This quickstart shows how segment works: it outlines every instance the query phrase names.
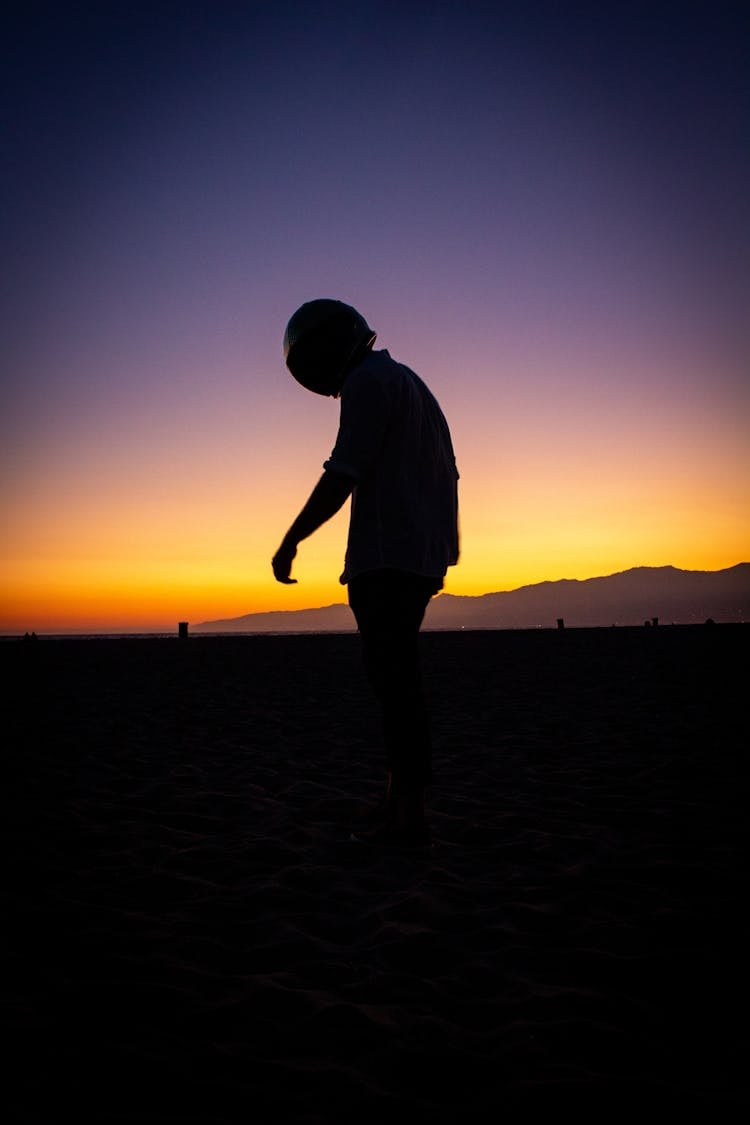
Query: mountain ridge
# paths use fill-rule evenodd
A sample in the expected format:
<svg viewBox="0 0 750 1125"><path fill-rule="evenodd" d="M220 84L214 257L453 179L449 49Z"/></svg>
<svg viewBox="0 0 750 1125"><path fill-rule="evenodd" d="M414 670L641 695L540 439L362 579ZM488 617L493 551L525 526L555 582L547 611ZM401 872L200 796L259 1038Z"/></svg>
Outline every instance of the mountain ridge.
<svg viewBox="0 0 750 1125"><path fill-rule="evenodd" d="M592 627L618 625L641 625L656 619L664 623L684 624L701 623L709 619L719 622L741 622L750 620L750 563L745 562L717 571L682 570L673 566L635 568L586 579L547 580L509 590L476 595L439 594L429 605L423 627L428 630L554 628L559 620L572 627ZM198 623L193 631L230 632L351 632L356 628L347 604L338 603L310 609L268 611Z"/></svg>

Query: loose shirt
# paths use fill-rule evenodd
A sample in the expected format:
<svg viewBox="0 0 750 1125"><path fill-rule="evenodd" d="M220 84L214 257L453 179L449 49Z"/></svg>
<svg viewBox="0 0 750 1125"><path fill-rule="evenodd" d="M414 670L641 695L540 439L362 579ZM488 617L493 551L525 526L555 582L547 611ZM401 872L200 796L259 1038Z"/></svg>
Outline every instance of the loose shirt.
<svg viewBox="0 0 750 1125"><path fill-rule="evenodd" d="M345 567L340 579L343 584L360 573L381 569L393 569L441 579L449 566L459 561L457 482L459 478L449 428L438 403L423 381L409 368L393 360L385 349L371 353L345 379L341 394L340 424L335 447L323 467L353 477L356 482L352 497Z"/></svg>

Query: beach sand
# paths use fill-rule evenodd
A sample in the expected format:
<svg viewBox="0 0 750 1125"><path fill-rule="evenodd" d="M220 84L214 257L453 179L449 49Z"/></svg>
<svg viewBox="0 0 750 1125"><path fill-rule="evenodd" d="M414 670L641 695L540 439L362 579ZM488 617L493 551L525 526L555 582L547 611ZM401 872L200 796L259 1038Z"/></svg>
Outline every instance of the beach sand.
<svg viewBox="0 0 750 1125"><path fill-rule="evenodd" d="M428 796L434 847L401 854L350 843L364 804L378 800L384 775L378 713L362 675L357 635L156 639L4 641L0 646L5 691L6 831L4 1018L8 1038L2 1114L7 1122L383 1122L413 1114L431 1122L476 1121L554 1111L625 1117L690 1111L710 1120L730 1120L748 1103L747 868L747 627L715 626L423 634L424 665L433 718L435 783Z"/></svg>

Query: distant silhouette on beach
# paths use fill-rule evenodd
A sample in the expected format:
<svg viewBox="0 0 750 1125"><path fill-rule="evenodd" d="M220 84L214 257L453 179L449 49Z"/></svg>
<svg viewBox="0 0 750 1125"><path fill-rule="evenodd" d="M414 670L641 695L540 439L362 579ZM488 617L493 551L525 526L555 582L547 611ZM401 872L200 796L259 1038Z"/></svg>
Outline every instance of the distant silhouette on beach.
<svg viewBox="0 0 750 1125"><path fill-rule="evenodd" d="M373 350L376 334L356 310L340 301L321 299L305 303L291 317L284 336L284 356L291 374L307 390L340 400L340 424L334 448L311 495L285 535L272 563L275 579L284 584L295 582L290 573L299 545L352 499L348 539L342 583L348 586L348 599L361 637L366 674L382 710L386 757L386 786L378 826L353 838L407 845L428 843L430 836L424 809L425 789L432 779L432 755L429 722L422 684L418 636L429 600L442 588L447 569L458 561L458 474L448 424L434 396L414 371L392 359L387 350Z"/></svg>

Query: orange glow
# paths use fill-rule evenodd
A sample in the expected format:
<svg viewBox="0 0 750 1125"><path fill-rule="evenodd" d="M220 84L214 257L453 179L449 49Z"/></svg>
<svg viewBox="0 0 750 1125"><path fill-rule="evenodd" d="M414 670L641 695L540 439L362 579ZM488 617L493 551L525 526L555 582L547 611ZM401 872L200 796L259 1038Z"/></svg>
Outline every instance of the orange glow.
<svg viewBox="0 0 750 1125"><path fill-rule="evenodd" d="M3 503L2 591L0 629L3 633L85 631L173 631L179 619L196 623L269 610L291 610L344 602L347 593L337 580L342 569L348 514L345 509L300 548L294 571L299 584L284 588L273 580L269 562L282 536L312 489L335 438L338 407L283 381L279 400L212 404L217 420L203 412L200 442L183 436L196 430L194 404L121 429L119 417L107 418L95 429L44 439L29 456L18 452ZM437 363L431 381L451 423L461 476L460 489L462 558L447 576L447 591L475 595L558 578L585 578L643 565L715 570L750 559L750 460L741 427L726 423L714 432L700 410L680 410L671 401L643 412L639 403L587 399L578 412L521 397L514 382L512 409L503 409L490 382L480 383L468 403Z"/></svg>
<svg viewBox="0 0 750 1125"><path fill-rule="evenodd" d="M346 601L346 591L338 582L345 547L347 510L302 544L294 567L298 585L284 588L273 581L269 561L284 532L308 495L335 433L335 407L314 435L321 453L317 464L306 440L302 456L287 460L284 475L262 478L237 463L237 455L213 453L209 470L201 460L184 458L169 474L143 462L137 472L126 458L111 457L99 475L68 466L57 475L23 485L5 508L6 545L2 562L1 632L173 632L179 619L196 623L269 610L306 608ZM691 569L716 570L750 558L745 454L725 446L721 456L694 466L665 440L638 467L627 452L596 450L579 442L549 442L545 457L532 457L508 441L499 450L473 442L461 418L455 437L460 459L462 559L449 573L445 588L452 593L474 595L559 578L584 578L642 565L673 565Z"/></svg>

